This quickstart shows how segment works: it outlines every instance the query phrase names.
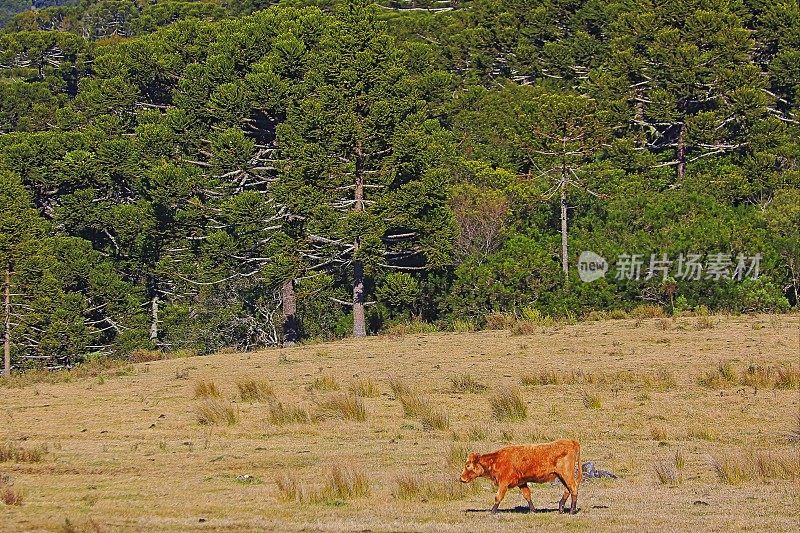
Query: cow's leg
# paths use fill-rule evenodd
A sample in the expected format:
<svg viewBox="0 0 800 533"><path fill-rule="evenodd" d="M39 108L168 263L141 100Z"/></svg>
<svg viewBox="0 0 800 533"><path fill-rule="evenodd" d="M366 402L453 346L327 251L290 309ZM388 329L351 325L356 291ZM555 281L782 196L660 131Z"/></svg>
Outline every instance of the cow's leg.
<svg viewBox="0 0 800 533"><path fill-rule="evenodd" d="M568 493L571 497L570 514L576 514L577 511L576 508L578 485L575 479L573 470L570 470L566 477L564 481L565 486L567 490L565 492L562 501L566 502L566 496Z"/></svg>
<svg viewBox="0 0 800 533"><path fill-rule="evenodd" d="M519 487L523 496L528 503L530 512L535 512L535 508L533 503L530 489L527 484L526 484Z"/></svg>
<svg viewBox="0 0 800 533"><path fill-rule="evenodd" d="M577 487L574 487L574 489L571 493L571 501L570 514L576 514L577 510L576 506L577 500Z"/></svg>
<svg viewBox="0 0 800 533"><path fill-rule="evenodd" d="M578 486L573 476L568 475L566 480L559 476L559 478L565 486L565 490L559 503L559 512L563 513L565 504L568 496L571 496L570 514L576 514L577 492Z"/></svg>
<svg viewBox="0 0 800 533"><path fill-rule="evenodd" d="M498 510L500 502L502 501L506 494L508 486L504 484L499 484L497 492L495 496L495 501L494 505L491 510L491 514L496 514Z"/></svg>
<svg viewBox="0 0 800 533"><path fill-rule="evenodd" d="M559 513L564 513L564 506L570 493L571 492L567 489L566 489L563 494L559 502Z"/></svg>

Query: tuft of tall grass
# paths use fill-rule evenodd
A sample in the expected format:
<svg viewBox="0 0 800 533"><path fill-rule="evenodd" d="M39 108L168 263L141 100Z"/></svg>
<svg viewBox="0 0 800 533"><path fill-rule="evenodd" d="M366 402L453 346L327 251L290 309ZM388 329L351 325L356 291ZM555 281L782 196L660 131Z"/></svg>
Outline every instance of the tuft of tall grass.
<svg viewBox="0 0 800 533"><path fill-rule="evenodd" d="M132 363L147 363L161 360L186 358L197 356L197 351L186 349L181 349L167 352L159 350L134 349L127 357L128 361Z"/></svg>
<svg viewBox="0 0 800 533"><path fill-rule="evenodd" d="M412 391L407 391L396 395L397 399L401 405L405 416L415 418L431 410L431 406L429 402L420 395Z"/></svg>
<svg viewBox="0 0 800 533"><path fill-rule="evenodd" d="M368 378L363 378L351 383L349 390L351 393L359 397L368 398L374 398L380 396L380 390L375 382Z"/></svg>
<svg viewBox="0 0 800 533"><path fill-rule="evenodd" d="M339 384L333 376L327 375L323 375L316 377L310 386L311 389L321 391L332 391L339 390Z"/></svg>
<svg viewBox="0 0 800 533"><path fill-rule="evenodd" d="M692 438L711 442L716 440L716 436L711 429L707 427L694 426L688 429L688 436Z"/></svg>
<svg viewBox="0 0 800 533"><path fill-rule="evenodd" d="M682 450L678 449L675 453L674 460L675 458L675 465L678 470L681 471L685 468L685 457Z"/></svg>
<svg viewBox="0 0 800 533"><path fill-rule="evenodd" d="M399 397L399 395L407 394L411 392L411 388L404 382L398 378L394 377L390 377L388 381L391 390L395 397Z"/></svg>
<svg viewBox="0 0 800 533"><path fill-rule="evenodd" d="M6 505L22 506L24 499L24 492L20 489L18 489L7 483L0 481L0 500Z"/></svg>
<svg viewBox="0 0 800 533"><path fill-rule="evenodd" d="M719 362L716 368L705 371L697 379L698 384L707 388L717 389L734 386L749 386L764 389L800 389L800 368L790 364L784 365L764 366L752 363L745 369L739 373L734 367L733 362L729 361Z"/></svg>
<svg viewBox="0 0 800 533"><path fill-rule="evenodd" d="M542 327L547 327L552 326L558 323L556 319L549 315L545 315L537 309L527 307L522 309L521 318L516 320L511 324L510 329L512 335L528 335L536 333ZM561 321L569 322L574 321L574 317L567 317Z"/></svg>
<svg viewBox="0 0 800 533"><path fill-rule="evenodd" d="M509 329L514 323L515 319L513 315L505 313L494 312L484 317L486 329L493 330Z"/></svg>
<svg viewBox="0 0 800 533"><path fill-rule="evenodd" d="M653 378L646 380L645 384L649 387L664 391L674 389L677 387L677 383L673 373L667 369L661 367Z"/></svg>
<svg viewBox="0 0 800 533"><path fill-rule="evenodd" d="M435 430L444 431L450 428L450 424L449 415L445 412L430 408L422 413L420 413L418 417L424 430L428 431Z"/></svg>
<svg viewBox="0 0 800 533"><path fill-rule="evenodd" d="M587 321L602 321L610 319L610 315L607 311L599 310L593 310L586 314L584 318Z"/></svg>
<svg viewBox="0 0 800 533"><path fill-rule="evenodd" d="M486 391L488 387L478 381L468 373L465 373L458 375L451 378L451 390L455 393L480 393Z"/></svg>
<svg viewBox="0 0 800 533"><path fill-rule="evenodd" d="M32 448L26 448L9 441L0 445L0 462L34 463L41 462L48 451L46 445Z"/></svg>
<svg viewBox="0 0 800 533"><path fill-rule="evenodd" d="M522 374L521 383L526 386L563 385L574 385L578 384L587 385L618 385L622 383L639 384L648 387L665 389L674 388L676 384L673 375L667 370L661 369L654 374L650 372L628 371L607 372L599 371L587 371L579 369L566 371L544 370L534 373Z"/></svg>
<svg viewBox="0 0 800 533"><path fill-rule="evenodd" d="M781 389L800 389L800 367L796 367L792 365L785 366L776 367L776 378L772 388Z"/></svg>
<svg viewBox="0 0 800 533"><path fill-rule="evenodd" d="M216 385L213 381L200 380L195 383L194 390L194 398L216 398L220 396L220 393Z"/></svg>
<svg viewBox="0 0 800 533"><path fill-rule="evenodd" d="M800 454L793 450L791 451L744 451L721 453L711 456L710 461L712 466L720 481L730 484L739 484L753 480L759 480L763 481L775 479L788 480L795 480L800 479Z"/></svg>
<svg viewBox="0 0 800 533"><path fill-rule="evenodd" d="M276 478L275 481L278 494L278 500L285 503L293 503L291 502L303 503L308 502L310 498L310 492L307 486L294 476L287 473Z"/></svg>
<svg viewBox="0 0 800 533"><path fill-rule="evenodd" d="M642 304L644 305L639 305L631 310L628 314L631 318L645 319L646 318L661 318L665 317L665 313L662 307L654 304Z"/></svg>
<svg viewBox="0 0 800 533"><path fill-rule="evenodd" d="M238 416L231 402L214 397L206 399L198 405L196 409L197 421L202 425L233 425L238 421Z"/></svg>
<svg viewBox="0 0 800 533"><path fill-rule="evenodd" d="M357 421L362 422L366 420L366 411L363 403L359 397L349 394L340 393L329 398L320 403L319 408L321 416L325 418L337 418Z"/></svg>
<svg viewBox="0 0 800 533"><path fill-rule="evenodd" d="M480 485L475 482L468 484L459 483L453 475L445 479L422 479L419 475L407 474L395 478L394 482L395 486L392 492L395 499L402 500L409 500L426 502L431 501L454 501L480 493Z"/></svg>
<svg viewBox="0 0 800 533"><path fill-rule="evenodd" d="M136 371L136 367L125 360L108 357L93 358L70 369L55 372L44 369L37 369L14 373L10 376L0 376L0 387L16 388L29 386L40 383L68 383L80 379L112 375L116 376L131 375Z"/></svg>
<svg viewBox="0 0 800 533"><path fill-rule="evenodd" d="M419 419L425 431L436 430L443 431L449 429L450 425L449 416L446 411L438 410L432 405L428 399L417 393L401 381L391 380L390 385L403 410L404 416Z"/></svg>
<svg viewBox="0 0 800 533"><path fill-rule="evenodd" d="M511 334L515 336L521 336L532 335L536 333L540 330L541 325L535 322L527 320L515 320L510 329Z"/></svg>
<svg viewBox="0 0 800 533"><path fill-rule="evenodd" d="M540 310L529 307L524 307L521 311L521 317L523 321L526 321L535 325L544 326L551 326L556 323L555 319L551 316L543 314Z"/></svg>
<svg viewBox="0 0 800 533"><path fill-rule="evenodd" d="M582 396L582 401L585 407L589 409L600 409L602 406L602 398L598 393L583 391Z"/></svg>
<svg viewBox="0 0 800 533"><path fill-rule="evenodd" d="M528 386L557 385L564 383L564 375L555 371L549 370L543 370L536 373L524 374L521 378L521 384Z"/></svg>
<svg viewBox="0 0 800 533"><path fill-rule="evenodd" d="M454 319L452 323L452 330L455 332L472 332L476 330L476 326L474 322L475 321L463 319Z"/></svg>
<svg viewBox="0 0 800 533"><path fill-rule="evenodd" d="M484 441L488 439L489 433L489 428L485 425L474 425L467 429L466 435L470 441Z"/></svg>
<svg viewBox="0 0 800 533"><path fill-rule="evenodd" d="M353 469L343 469L337 466L332 468L327 477L321 493L317 495L317 501L349 500L355 498L365 497L369 495L371 491L369 479L365 473L359 470Z"/></svg>
<svg viewBox="0 0 800 533"><path fill-rule="evenodd" d="M371 489L369 479L365 473L356 469L345 469L335 466L327 474L322 488L314 490L294 476L288 473L278 477L275 480L279 501L286 502L309 503L328 503L369 496Z"/></svg>
<svg viewBox="0 0 800 533"><path fill-rule="evenodd" d="M406 323L397 323L389 326L383 331L387 335L397 337L407 335L433 333L437 332L439 328L434 324L419 320L414 320Z"/></svg>
<svg viewBox="0 0 800 533"><path fill-rule="evenodd" d="M519 421L527 419L527 408L521 392L518 388L505 388L497 389L489 399L493 418L499 421Z"/></svg>
<svg viewBox="0 0 800 533"><path fill-rule="evenodd" d="M265 380L248 379L248 380L237 381L237 386L240 397L242 401L252 403L269 401L275 397L275 393L270 383Z"/></svg>
<svg viewBox="0 0 800 533"><path fill-rule="evenodd" d="M272 424L277 426L296 423L308 423L312 421L312 417L307 409L299 406L285 405L280 402L270 403L269 412L269 419Z"/></svg>
<svg viewBox="0 0 800 533"><path fill-rule="evenodd" d="M136 349L128 354L128 360L132 363L146 363L166 359L166 354L159 350L154 350Z"/></svg>
<svg viewBox="0 0 800 533"><path fill-rule="evenodd" d="M732 361L723 361L718 364L716 368L707 371L700 375L697 380L699 385L708 388L723 388L728 386L735 385L737 381Z"/></svg>
<svg viewBox="0 0 800 533"><path fill-rule="evenodd" d="M685 465L685 461L681 451L677 451L672 458L659 461L654 464L654 471L658 482L663 485L676 485L681 484L683 480L682 471Z"/></svg>

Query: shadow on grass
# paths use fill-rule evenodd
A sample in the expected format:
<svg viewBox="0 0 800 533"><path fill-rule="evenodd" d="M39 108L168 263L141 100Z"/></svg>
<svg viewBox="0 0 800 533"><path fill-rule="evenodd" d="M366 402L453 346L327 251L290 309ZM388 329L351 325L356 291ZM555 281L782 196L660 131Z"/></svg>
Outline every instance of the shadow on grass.
<svg viewBox="0 0 800 533"><path fill-rule="evenodd" d="M526 514L530 513L528 505L521 505L511 508L502 508L498 509L498 513ZM558 508L540 508L536 507L535 513L558 513ZM489 508L485 508L481 509L466 509L464 513L490 513L491 509Z"/></svg>

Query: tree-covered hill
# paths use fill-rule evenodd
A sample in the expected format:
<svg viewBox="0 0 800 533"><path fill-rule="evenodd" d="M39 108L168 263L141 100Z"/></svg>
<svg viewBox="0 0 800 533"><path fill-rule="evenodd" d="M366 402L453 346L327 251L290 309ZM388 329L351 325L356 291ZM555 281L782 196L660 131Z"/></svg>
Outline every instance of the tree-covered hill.
<svg viewBox="0 0 800 533"><path fill-rule="evenodd" d="M18 14L31 10L41 11L53 7L64 6L76 3L76 0L0 0L0 29Z"/></svg>
<svg viewBox="0 0 800 533"><path fill-rule="evenodd" d="M726 0L583 0L363 1L159 2L84 0L74 5L28 10L10 19L0 36L0 262L7 289L8 344L15 367L67 365L102 354L121 355L135 348L214 350L230 346L240 349L378 331L396 323L420 319L442 327L481 327L496 313L572 317L651 304L673 313L701 306L738 312L784 310L796 304L800 273L800 117L800 9L796 1ZM606 258L606 276L584 283L578 257L587 250Z"/></svg>

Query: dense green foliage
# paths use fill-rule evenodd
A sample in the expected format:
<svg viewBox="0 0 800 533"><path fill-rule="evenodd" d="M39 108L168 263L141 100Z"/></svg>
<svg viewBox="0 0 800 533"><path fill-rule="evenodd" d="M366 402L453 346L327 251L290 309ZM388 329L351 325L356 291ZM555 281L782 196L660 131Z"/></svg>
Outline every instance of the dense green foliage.
<svg viewBox="0 0 800 533"><path fill-rule="evenodd" d="M72 5L32 8L10 19L0 37L0 267L10 275L12 356L15 367L70 365L89 357L141 348L216 350L225 347L244 349L296 340L376 332L393 323L421 319L447 328L456 321L480 325L494 312L572 316L653 303L670 312L702 306L739 312L784 310L795 304L800 275L800 6L793 0L482 0L441 2L286 1L220 2L85 0ZM675 259L691 253L728 255L736 268L738 255L762 254L759 279L646 277L651 254ZM641 279L616 279L613 265L605 278L586 284L579 279L576 261L582 250L592 250L613 262L621 254L642 254Z"/></svg>

